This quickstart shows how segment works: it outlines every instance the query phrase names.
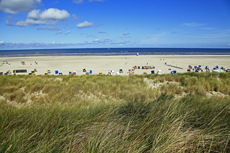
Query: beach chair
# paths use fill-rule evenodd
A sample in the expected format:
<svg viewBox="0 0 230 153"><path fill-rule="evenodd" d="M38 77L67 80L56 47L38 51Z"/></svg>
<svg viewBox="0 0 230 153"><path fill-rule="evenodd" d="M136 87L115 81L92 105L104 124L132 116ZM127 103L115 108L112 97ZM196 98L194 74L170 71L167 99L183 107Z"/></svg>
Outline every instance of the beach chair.
<svg viewBox="0 0 230 153"><path fill-rule="evenodd" d="M147 72L145 71L142 73L145 75L147 75Z"/></svg>
<svg viewBox="0 0 230 153"><path fill-rule="evenodd" d="M73 72L69 71L69 75L72 75L72 73Z"/></svg>
<svg viewBox="0 0 230 153"><path fill-rule="evenodd" d="M0 72L0 75L3 75L3 72Z"/></svg>
<svg viewBox="0 0 230 153"><path fill-rule="evenodd" d="M155 71L153 70L152 69L151 74L155 74Z"/></svg>
<svg viewBox="0 0 230 153"><path fill-rule="evenodd" d="M100 72L99 71L99 75L102 75L104 73Z"/></svg>
<svg viewBox="0 0 230 153"><path fill-rule="evenodd" d="M119 73L123 73L123 70L121 69L120 68Z"/></svg>
<svg viewBox="0 0 230 153"><path fill-rule="evenodd" d="M86 69L84 67L83 72L86 72Z"/></svg>
<svg viewBox="0 0 230 153"><path fill-rule="evenodd" d="M38 69L34 68L34 72L37 72L37 70Z"/></svg>
<svg viewBox="0 0 230 153"><path fill-rule="evenodd" d="M92 70L90 70L90 74L92 74Z"/></svg>
<svg viewBox="0 0 230 153"><path fill-rule="evenodd" d="M59 74L58 70L55 70L55 74L59 75L57 74Z"/></svg>
<svg viewBox="0 0 230 153"><path fill-rule="evenodd" d="M140 69L140 66L138 66L138 69Z"/></svg>
<svg viewBox="0 0 230 153"><path fill-rule="evenodd" d="M116 75L120 75L120 73L118 72L116 72Z"/></svg>
<svg viewBox="0 0 230 153"><path fill-rule="evenodd" d="M89 75L89 72L86 72L86 75Z"/></svg>
<svg viewBox="0 0 230 153"><path fill-rule="evenodd" d="M161 74L161 70L157 70L159 71L156 73Z"/></svg>
<svg viewBox="0 0 230 153"><path fill-rule="evenodd" d="M143 65L142 68L143 69L145 69Z"/></svg>
<svg viewBox="0 0 230 153"><path fill-rule="evenodd" d="M47 70L47 73L51 73L51 70Z"/></svg>
<svg viewBox="0 0 230 153"><path fill-rule="evenodd" d="M61 71L60 73L59 71L59 75L62 75Z"/></svg>
<svg viewBox="0 0 230 153"><path fill-rule="evenodd" d="M48 72L45 72L45 75L48 75Z"/></svg>
<svg viewBox="0 0 230 153"><path fill-rule="evenodd" d="M73 71L73 75L76 75L76 71Z"/></svg>
<svg viewBox="0 0 230 153"><path fill-rule="evenodd" d="M132 75L133 73L133 71L129 71L129 75Z"/></svg>

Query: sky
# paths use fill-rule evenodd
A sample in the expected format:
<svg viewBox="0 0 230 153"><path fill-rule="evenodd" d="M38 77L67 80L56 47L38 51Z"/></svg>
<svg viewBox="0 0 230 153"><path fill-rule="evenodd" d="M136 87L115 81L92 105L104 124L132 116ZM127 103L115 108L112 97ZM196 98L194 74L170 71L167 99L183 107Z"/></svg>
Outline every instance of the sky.
<svg viewBox="0 0 230 153"><path fill-rule="evenodd" d="M124 48L128 47L147 48L230 48L230 0L0 0L0 50L11 49L21 49L66 48Z"/></svg>

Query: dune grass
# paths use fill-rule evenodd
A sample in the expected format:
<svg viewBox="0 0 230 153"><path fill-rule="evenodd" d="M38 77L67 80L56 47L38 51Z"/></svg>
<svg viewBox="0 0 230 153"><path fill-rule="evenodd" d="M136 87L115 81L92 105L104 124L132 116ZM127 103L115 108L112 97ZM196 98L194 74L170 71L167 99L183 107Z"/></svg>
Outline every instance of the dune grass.
<svg viewBox="0 0 230 153"><path fill-rule="evenodd" d="M93 75L89 76L0 76L0 116L0 152L161 152L230 152L230 100L229 96L230 92L230 74L202 73L184 73L186 74L166 75L155 75L113 76L108 76L104 75L100 76ZM144 80L145 77L156 83L163 83L159 88L151 88ZM207 96L209 92L213 92L220 93Z"/></svg>

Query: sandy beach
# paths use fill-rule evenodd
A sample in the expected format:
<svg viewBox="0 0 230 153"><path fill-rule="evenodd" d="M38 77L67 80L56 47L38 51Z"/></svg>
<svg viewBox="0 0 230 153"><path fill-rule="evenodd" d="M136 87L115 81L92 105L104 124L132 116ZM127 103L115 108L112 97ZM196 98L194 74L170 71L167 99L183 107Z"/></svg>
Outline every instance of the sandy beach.
<svg viewBox="0 0 230 153"><path fill-rule="evenodd" d="M175 70L182 73L187 72L188 65L196 66L201 65L204 70L206 64L211 69L217 65L220 67L230 68L230 55L140 55L138 56L44 56L22 57L0 57L0 72L4 73L8 70L12 70L11 71L19 69L27 69L27 74L36 68L37 70L36 75L42 75L49 70L51 71L50 75L54 74L56 69L64 75L68 75L70 71L76 71L76 75L84 75L83 69L84 67L87 71L92 70L92 74L99 74L100 71L104 74L108 74L108 70L113 70L115 73L119 71L119 69L123 69L123 73L120 75L128 75L128 69L130 69L134 66L155 66L155 71L161 70L161 74L166 74L171 72L171 70ZM147 75L151 73L151 69L146 70L142 69L136 69L134 74L143 74L144 71L147 71ZM183 69L179 69L174 67L167 66L169 65L177 66ZM25 61L25 65L22 64L21 61ZM166 61L168 65L165 65ZM6 60L8 63L7 65Z"/></svg>

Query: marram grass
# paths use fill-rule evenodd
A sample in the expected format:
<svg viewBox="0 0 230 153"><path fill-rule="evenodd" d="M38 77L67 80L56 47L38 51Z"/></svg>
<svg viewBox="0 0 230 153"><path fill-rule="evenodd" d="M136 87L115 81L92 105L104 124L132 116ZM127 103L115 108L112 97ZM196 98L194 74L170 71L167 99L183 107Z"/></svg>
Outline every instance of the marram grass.
<svg viewBox="0 0 230 153"><path fill-rule="evenodd" d="M187 74L165 75L137 75L129 77L127 76L98 76L94 75L88 76L0 76L0 152L160 152L230 152L230 85L230 74L202 73L185 73ZM155 88L150 87L143 79L147 78L155 84L160 83L160 86Z"/></svg>

